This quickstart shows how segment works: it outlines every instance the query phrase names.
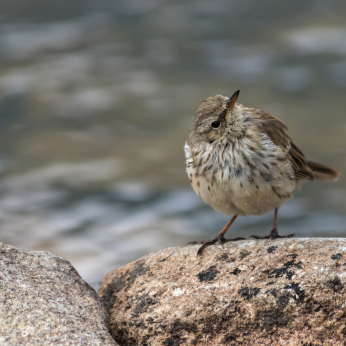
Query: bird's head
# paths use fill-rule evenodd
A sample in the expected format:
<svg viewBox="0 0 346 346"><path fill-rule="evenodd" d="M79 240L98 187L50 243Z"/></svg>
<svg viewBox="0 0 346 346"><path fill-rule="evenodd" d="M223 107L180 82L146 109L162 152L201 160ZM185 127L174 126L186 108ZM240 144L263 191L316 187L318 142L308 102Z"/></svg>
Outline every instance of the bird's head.
<svg viewBox="0 0 346 346"><path fill-rule="evenodd" d="M202 102L197 111L194 123L190 133L190 140L195 141L211 143L225 137L233 136L236 137L242 132L242 109L242 105L236 103L240 90L238 90L230 97L219 95L207 98L206 100Z"/></svg>

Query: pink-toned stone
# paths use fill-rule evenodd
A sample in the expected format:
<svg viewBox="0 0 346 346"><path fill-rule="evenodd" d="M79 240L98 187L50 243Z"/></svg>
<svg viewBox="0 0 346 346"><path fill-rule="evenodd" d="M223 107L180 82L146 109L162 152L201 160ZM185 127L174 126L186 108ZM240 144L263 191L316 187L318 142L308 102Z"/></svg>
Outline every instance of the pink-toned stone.
<svg viewBox="0 0 346 346"><path fill-rule="evenodd" d="M112 335L120 345L162 345L166 346L193 345L344 345L346 332L346 239L301 239L259 240L244 241L208 247L200 257L195 256L199 246L190 246L165 249L148 255L134 262L112 271L103 279L98 293L110 311L110 326Z"/></svg>

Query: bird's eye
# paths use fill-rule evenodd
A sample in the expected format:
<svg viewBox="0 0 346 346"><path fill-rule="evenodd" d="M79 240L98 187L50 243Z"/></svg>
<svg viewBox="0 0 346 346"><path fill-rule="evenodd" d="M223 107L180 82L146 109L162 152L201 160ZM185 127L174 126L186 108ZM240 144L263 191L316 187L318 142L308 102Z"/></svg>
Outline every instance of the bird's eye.
<svg viewBox="0 0 346 346"><path fill-rule="evenodd" d="M214 128L219 128L220 126L220 122L219 121L215 121L211 123L211 126Z"/></svg>

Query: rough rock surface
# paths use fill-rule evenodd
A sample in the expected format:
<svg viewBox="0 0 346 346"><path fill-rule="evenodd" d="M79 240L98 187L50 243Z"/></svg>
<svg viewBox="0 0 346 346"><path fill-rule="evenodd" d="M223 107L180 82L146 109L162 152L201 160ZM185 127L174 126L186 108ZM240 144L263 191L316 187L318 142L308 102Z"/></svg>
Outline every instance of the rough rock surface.
<svg viewBox="0 0 346 346"><path fill-rule="evenodd" d="M37 345L117 345L110 334L108 326L108 317L105 309L94 290L85 282L81 278L69 262L62 258L49 252L45 252L20 249L0 243L0 346Z"/></svg>
<svg viewBox="0 0 346 346"><path fill-rule="evenodd" d="M110 326L112 335L122 345L162 345L167 346L192 345L344 345L346 338L346 239L301 239L254 240L211 246L199 257L195 256L199 246L170 248L153 253L109 273L103 280L99 290L99 294L110 311Z"/></svg>

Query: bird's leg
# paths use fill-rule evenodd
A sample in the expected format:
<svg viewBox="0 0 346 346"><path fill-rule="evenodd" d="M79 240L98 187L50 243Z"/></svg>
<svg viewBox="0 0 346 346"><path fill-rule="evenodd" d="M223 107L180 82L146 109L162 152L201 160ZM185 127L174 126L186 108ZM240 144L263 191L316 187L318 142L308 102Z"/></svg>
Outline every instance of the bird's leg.
<svg viewBox="0 0 346 346"><path fill-rule="evenodd" d="M274 223L274 227L273 229L268 236L262 236L264 237L252 235L251 237L252 237L255 239L268 239L285 238L290 238L294 236L296 234L291 234L283 236L280 236L278 233L277 223L278 213L278 208L275 209Z"/></svg>
<svg viewBox="0 0 346 346"><path fill-rule="evenodd" d="M188 245L193 244L202 244L197 253L197 255L200 255L204 249L208 246L216 243L220 243L223 244L228 242L240 240L244 240L244 238L225 239L224 236L227 231L229 228L233 223L237 217L239 215L234 215L232 218L221 231L216 238L213 239L209 241L197 241L189 242Z"/></svg>

